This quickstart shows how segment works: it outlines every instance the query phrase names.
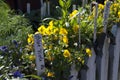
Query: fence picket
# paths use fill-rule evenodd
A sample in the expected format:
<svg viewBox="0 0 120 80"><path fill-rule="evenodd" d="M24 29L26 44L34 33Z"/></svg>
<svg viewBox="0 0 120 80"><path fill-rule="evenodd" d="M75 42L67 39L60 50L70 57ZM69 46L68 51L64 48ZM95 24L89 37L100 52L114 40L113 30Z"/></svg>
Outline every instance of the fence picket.
<svg viewBox="0 0 120 80"><path fill-rule="evenodd" d="M103 28L105 33L106 33L108 20L110 9L111 1L107 1L105 6L104 13L103 12L104 17L103 24L104 28Z"/></svg>
<svg viewBox="0 0 120 80"><path fill-rule="evenodd" d="M108 60L109 54L108 53L109 45L109 41L107 37L105 37L103 47L102 45L102 49L97 52L98 55L96 57L96 74L97 80L107 80L108 70Z"/></svg>
<svg viewBox="0 0 120 80"><path fill-rule="evenodd" d="M77 75L78 77L78 72L75 67L75 65L74 63L71 67L71 69L70 74L71 72L70 77L71 77L70 80L78 80Z"/></svg>
<svg viewBox="0 0 120 80"><path fill-rule="evenodd" d="M96 80L96 75L95 77L96 71L96 66L95 61L96 57L94 49L92 47L92 56L88 59L87 66L89 67L86 74L88 75L86 77L88 78L85 80Z"/></svg>
<svg viewBox="0 0 120 80"><path fill-rule="evenodd" d="M113 62L112 72L113 71L111 74L111 79L109 80L118 80L118 71L119 63L120 49L120 28L117 29L116 41L116 45L114 47L114 55L113 58L114 56Z"/></svg>

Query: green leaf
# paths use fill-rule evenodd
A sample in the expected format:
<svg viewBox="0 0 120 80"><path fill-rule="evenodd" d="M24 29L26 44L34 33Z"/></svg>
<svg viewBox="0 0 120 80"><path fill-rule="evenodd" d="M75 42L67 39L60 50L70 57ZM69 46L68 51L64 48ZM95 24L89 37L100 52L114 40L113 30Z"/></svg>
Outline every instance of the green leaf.
<svg viewBox="0 0 120 80"><path fill-rule="evenodd" d="M66 15L66 11L63 9L62 8L63 17L64 19Z"/></svg>
<svg viewBox="0 0 120 80"><path fill-rule="evenodd" d="M68 0L66 3L67 8L69 8L71 5L71 0Z"/></svg>
<svg viewBox="0 0 120 80"><path fill-rule="evenodd" d="M63 0L59 0L59 3L61 7L64 7L64 1Z"/></svg>
<svg viewBox="0 0 120 80"><path fill-rule="evenodd" d="M38 80L42 80L42 78L36 75L27 75L24 77L30 77L34 78Z"/></svg>

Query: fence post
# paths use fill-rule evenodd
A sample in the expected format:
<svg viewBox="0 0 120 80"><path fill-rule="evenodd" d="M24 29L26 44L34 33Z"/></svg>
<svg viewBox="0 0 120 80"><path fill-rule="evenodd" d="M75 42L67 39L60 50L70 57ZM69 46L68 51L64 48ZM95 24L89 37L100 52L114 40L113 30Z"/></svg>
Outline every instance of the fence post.
<svg viewBox="0 0 120 80"><path fill-rule="evenodd" d="M42 40L42 36L39 34L35 34L34 37L34 45L35 51L36 61L37 75L40 76L44 71L45 73L45 67L44 58L43 51Z"/></svg>

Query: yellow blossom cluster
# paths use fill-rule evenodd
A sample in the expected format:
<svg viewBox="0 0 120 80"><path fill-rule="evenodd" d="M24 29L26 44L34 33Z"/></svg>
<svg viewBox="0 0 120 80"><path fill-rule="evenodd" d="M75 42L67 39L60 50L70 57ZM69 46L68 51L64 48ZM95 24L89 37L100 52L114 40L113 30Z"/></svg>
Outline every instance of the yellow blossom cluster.
<svg viewBox="0 0 120 80"><path fill-rule="evenodd" d="M111 19L115 19L112 21L116 22L120 22L120 5L119 7L120 3L120 2L116 2L112 4L110 8L110 15Z"/></svg>

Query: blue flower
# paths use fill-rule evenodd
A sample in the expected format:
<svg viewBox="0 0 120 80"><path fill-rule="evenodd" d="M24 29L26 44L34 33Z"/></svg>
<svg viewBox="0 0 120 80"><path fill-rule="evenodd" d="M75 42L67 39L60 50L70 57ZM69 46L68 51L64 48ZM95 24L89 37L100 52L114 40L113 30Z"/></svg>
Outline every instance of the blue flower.
<svg viewBox="0 0 120 80"><path fill-rule="evenodd" d="M13 75L16 79L18 77L22 78L23 76L20 71L18 71L18 70L14 72Z"/></svg>

